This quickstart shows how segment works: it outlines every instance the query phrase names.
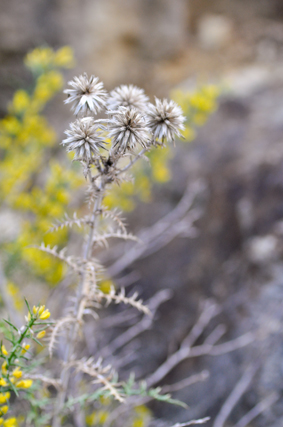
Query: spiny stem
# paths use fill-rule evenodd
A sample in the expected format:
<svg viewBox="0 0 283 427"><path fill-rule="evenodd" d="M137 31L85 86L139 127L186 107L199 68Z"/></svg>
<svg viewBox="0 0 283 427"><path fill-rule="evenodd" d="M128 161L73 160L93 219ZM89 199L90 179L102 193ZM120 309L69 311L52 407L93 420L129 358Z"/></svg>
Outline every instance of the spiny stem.
<svg viewBox="0 0 283 427"><path fill-rule="evenodd" d="M141 150L133 160L129 162L129 164L122 169L118 171L117 176L131 168L148 150L148 148L145 148Z"/></svg>
<svg viewBox="0 0 283 427"><path fill-rule="evenodd" d="M72 328L66 350L65 357L65 363L68 364L74 351L75 344L79 326L84 310L82 306L85 302L83 297L83 293L85 281L85 275L84 273L78 287L74 309L76 320ZM86 261L91 258L91 254L94 232L97 226L97 220L104 194L105 184L104 176L102 175L97 197L93 207L92 215L90 223L91 224L87 244L84 251L83 258ZM71 372L66 365L61 374L62 389L58 397L58 402L53 422L52 427L60 427L61 423L60 418L60 414L66 398ZM92 178L90 170L87 176L92 184Z"/></svg>
<svg viewBox="0 0 283 427"><path fill-rule="evenodd" d="M68 366L75 349L75 345L79 327L83 316L85 300L84 296L85 278L85 273L84 273L78 286L74 309L74 315L76 318L76 322L74 323L69 336L69 340L67 344L64 361L65 361L65 366L61 375L62 388L57 399L57 406L55 409L52 427L60 427L61 423L60 419L62 410L66 399L71 375L71 371ZM87 175L90 183L93 187L93 191L97 192L97 197L93 206L92 215L90 222L90 230L86 246L83 255L83 260L88 261L91 257L92 247L94 234L97 227L98 216L101 211L101 206L107 182L108 168L99 168L99 173L101 180L98 188L95 184L89 168ZM118 173L121 173L131 168L133 164L143 156L147 149L143 149L126 167ZM118 158L111 162L114 169L118 161ZM96 174L95 179L99 178Z"/></svg>

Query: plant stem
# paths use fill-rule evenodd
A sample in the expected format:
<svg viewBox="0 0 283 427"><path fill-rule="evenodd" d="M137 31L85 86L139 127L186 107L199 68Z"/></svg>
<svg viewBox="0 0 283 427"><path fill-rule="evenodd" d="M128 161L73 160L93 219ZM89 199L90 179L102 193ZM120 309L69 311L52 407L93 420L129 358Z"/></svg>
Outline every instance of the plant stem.
<svg viewBox="0 0 283 427"><path fill-rule="evenodd" d="M117 176L131 168L148 150L148 148L145 148L141 150L132 161L129 162L127 166L126 166L122 169L118 171Z"/></svg>
<svg viewBox="0 0 283 427"><path fill-rule="evenodd" d="M37 319L33 319L27 324L25 329L23 333L21 333L20 337L17 342L16 342L10 355L8 359L7 360L7 369L10 367L14 357L16 356L17 349L20 344L21 344L27 333L29 329L31 329L34 324L36 320Z"/></svg>
<svg viewBox="0 0 283 427"><path fill-rule="evenodd" d="M63 407L67 395L71 372L67 365L68 365L74 352L75 345L79 327L83 316L85 300L84 299L85 275L84 273L78 287L74 309L74 314L76 317L76 321L72 328L66 348L65 361L66 366L64 368L61 375L62 387L61 391L58 396L57 402L57 407L55 411L52 427L61 427L60 414ZM103 175L101 175L101 182L98 190L98 194L93 207L90 230L87 243L83 255L83 260L88 261L91 257L92 247L94 232L97 226L98 215L100 211L105 189L105 180ZM90 170L88 175L91 185L92 183L92 178Z"/></svg>
<svg viewBox="0 0 283 427"><path fill-rule="evenodd" d="M78 286L74 309L74 314L76 321L73 325L70 333L68 342L66 344L66 348L64 360L65 364L61 376L62 387L57 397L57 404L54 413L52 427L61 427L61 422L60 418L68 392L71 374L71 370L68 366L74 353L79 327L81 323L84 312L85 304L85 297L86 275L84 272ZM87 175L90 183L93 187L93 191L97 192L97 197L94 204L90 224L90 230L86 246L83 255L83 260L87 261L91 259L93 239L95 231L97 227L98 216L99 216L106 185L109 171L107 167L104 168L98 167L99 174L95 176L95 180L100 176L101 181L99 187L94 186L94 181L89 168ZM122 173L131 168L134 163L143 156L147 149L143 149L127 166L118 173ZM112 162L112 167L115 167L119 159L119 157Z"/></svg>

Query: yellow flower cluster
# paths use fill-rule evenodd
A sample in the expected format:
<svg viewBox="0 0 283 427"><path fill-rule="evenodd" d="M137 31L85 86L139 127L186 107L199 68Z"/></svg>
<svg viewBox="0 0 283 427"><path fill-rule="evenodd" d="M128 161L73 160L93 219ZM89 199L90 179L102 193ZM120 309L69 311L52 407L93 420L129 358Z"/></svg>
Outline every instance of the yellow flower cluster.
<svg viewBox="0 0 283 427"><path fill-rule="evenodd" d="M101 398L100 403L102 408L94 411L88 415L87 415L85 420L88 427L89 426L100 425L104 425L108 418L111 412L110 402L112 401L106 398ZM152 415L150 410L144 405L139 406L135 407L131 416L132 420L129 424L130 427L146 427L151 419Z"/></svg>
<svg viewBox="0 0 283 427"><path fill-rule="evenodd" d="M0 426L7 427L16 427L18 426L17 419L15 418L11 418L4 420L1 416L0 418Z"/></svg>
<svg viewBox="0 0 283 427"><path fill-rule="evenodd" d="M43 320L47 320L50 316L50 311L47 309L45 309L45 305L43 305L36 307L37 306L33 306L33 308L32 312L35 317L40 319ZM28 321L30 321L32 316L30 312L29 311L27 318Z"/></svg>
<svg viewBox="0 0 283 427"><path fill-rule="evenodd" d="M175 90L172 94L173 99L179 104L182 109L187 120L185 124L186 128L183 134L185 140L190 141L195 138L195 131L196 127L204 125L210 115L216 110L217 106L217 101L220 94L220 90L218 86L212 85L210 84L201 86L193 92L184 92L180 90Z"/></svg>
<svg viewBox="0 0 283 427"><path fill-rule="evenodd" d="M13 417L14 418L10 418L4 419L4 414L5 416L9 409L9 407L7 404L10 397L10 393L8 392L4 393L0 393L0 426L7 427L17 427L17 419ZM1 379L0 381L1 383Z"/></svg>
<svg viewBox="0 0 283 427"><path fill-rule="evenodd" d="M33 71L36 77L33 90L29 92L21 89L16 92L9 106L9 114L0 121L0 147L2 159L0 169L0 204L5 201L5 205L22 213L21 232L17 239L4 244L6 253L11 257L17 257L17 260L27 262L36 274L42 276L48 283L55 284L61 279L64 273L64 269L61 262L52 259L45 254L33 249L26 250L27 245L44 243L52 246L66 243L67 234L65 230L57 234L45 234L54 220L63 216L70 201L69 190L77 188L82 184L82 178L66 160L66 165L51 159L50 150L57 142L56 134L42 114L42 110L46 104L63 86L63 78L59 68L70 68L74 63L72 50L67 46L55 51L50 48L37 48L26 56L25 63L29 69ZM42 171L45 171L46 180L42 184ZM51 161L45 161L49 157Z"/></svg>
<svg viewBox="0 0 283 427"><path fill-rule="evenodd" d="M15 387L17 389L28 389L32 386L33 382L31 379L22 379L23 373L20 367L16 366L11 372L8 368L18 362L18 359L15 359L15 350L13 350L9 353L6 348L4 344L2 344L1 349L1 354L5 359L2 365L2 377L0 377L0 426L8 427L12 427L17 426L17 418L10 418L4 419L4 415L6 415L9 410L9 405L10 393L11 387ZM21 353L26 351L28 345L26 344L20 348Z"/></svg>
<svg viewBox="0 0 283 427"><path fill-rule="evenodd" d="M41 323L50 318L50 311L43 305L35 306L31 311L29 307L28 315L25 317L26 323L16 334L14 334L9 338L12 344L11 348L7 349L5 344L1 344L0 351L0 357L4 360L2 364L0 378L0 426L9 427L18 426L16 418L3 418L9 410L9 405L10 393L12 390L17 393L21 390L23 391L31 388L33 384L33 380L24 377L23 373L25 365L21 362L25 359L24 355L30 349L30 344L24 342L24 339L32 339L38 342L37 340L43 338L45 335L45 329L49 326L49 322ZM35 326L40 326L40 330L32 331ZM18 330L13 325L9 322L13 329L14 330ZM36 339L33 337L36 332Z"/></svg>
<svg viewBox="0 0 283 427"><path fill-rule="evenodd" d="M20 296L19 287L12 282L10 281L8 281L6 287L8 293L12 298L13 299L15 308L19 311L20 311L23 309L24 305L23 300Z"/></svg>
<svg viewBox="0 0 283 427"><path fill-rule="evenodd" d="M88 426L101 425L105 424L109 416L109 412L108 412L105 410L97 410L99 411L94 411L90 414L86 416L86 423Z"/></svg>
<svg viewBox="0 0 283 427"><path fill-rule="evenodd" d="M135 406L134 411L135 415L132 423L132 427L146 427L149 423L151 419L152 415L150 410L144 405L141 405L136 407Z"/></svg>
<svg viewBox="0 0 283 427"><path fill-rule="evenodd" d="M37 73L51 69L58 68L74 68L74 63L73 52L69 45L61 48L55 52L52 48L40 47L35 49L28 54L25 59L25 64L28 68Z"/></svg>
<svg viewBox="0 0 283 427"><path fill-rule="evenodd" d="M35 186L28 192L19 194L13 205L14 208L34 215L34 222L28 221L23 223L23 230L16 243L11 249L11 251L21 252L24 260L31 266L33 271L39 276L41 276L51 284L56 284L62 277L64 273L64 265L34 248L27 248L30 243L39 244L43 241L47 245L53 246L67 241L67 229L63 229L56 233L47 233L55 219L63 218L70 200L70 190L75 189L83 183L82 178L73 171L66 169L56 161L50 161L50 176L47 180L44 188Z"/></svg>

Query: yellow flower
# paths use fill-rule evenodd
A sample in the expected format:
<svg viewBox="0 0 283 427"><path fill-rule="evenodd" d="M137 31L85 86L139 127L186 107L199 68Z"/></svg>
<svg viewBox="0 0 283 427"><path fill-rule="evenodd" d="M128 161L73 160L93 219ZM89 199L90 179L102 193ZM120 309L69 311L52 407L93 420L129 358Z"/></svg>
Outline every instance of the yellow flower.
<svg viewBox="0 0 283 427"><path fill-rule="evenodd" d="M43 313L45 309L45 305L41 305L38 310L38 314L39 316Z"/></svg>
<svg viewBox="0 0 283 427"><path fill-rule="evenodd" d="M0 393L0 403L1 405L5 403L6 403L6 402L9 398L10 397L10 393Z"/></svg>
<svg viewBox="0 0 283 427"><path fill-rule="evenodd" d="M53 52L51 48L41 48L41 47L33 50L26 55L25 61L25 65L29 68L34 71L45 69L51 66L53 61Z"/></svg>
<svg viewBox="0 0 283 427"><path fill-rule="evenodd" d="M0 409L3 414L6 414L8 411L9 408L6 404L4 407L3 405Z"/></svg>
<svg viewBox="0 0 283 427"><path fill-rule="evenodd" d="M3 130L7 132L8 134L13 135L18 135L21 130L21 124L16 117L10 116L6 116L5 118L1 120L1 127L3 127Z"/></svg>
<svg viewBox="0 0 283 427"><path fill-rule="evenodd" d="M37 315L39 308L35 306L33 306L33 314L36 315Z"/></svg>
<svg viewBox="0 0 283 427"><path fill-rule="evenodd" d="M8 136L4 135L1 135L1 148L3 149L7 149L11 147L12 142L12 138Z"/></svg>
<svg viewBox="0 0 283 427"><path fill-rule="evenodd" d="M15 427L17 426L17 422L16 418L10 418L5 421L4 422L3 426L6 427Z"/></svg>
<svg viewBox="0 0 283 427"><path fill-rule="evenodd" d="M8 281L7 286L7 290L8 292L12 297L15 307L17 310L21 311L24 305L22 297L21 297L19 288L12 282L10 281Z"/></svg>
<svg viewBox="0 0 283 427"><path fill-rule="evenodd" d="M2 386L3 387L7 385L7 383L5 379L4 378L0 378L0 386Z"/></svg>
<svg viewBox="0 0 283 427"><path fill-rule="evenodd" d="M26 353L26 351L28 351L30 347L30 345L28 344L24 344L22 350L22 354Z"/></svg>
<svg viewBox="0 0 283 427"><path fill-rule="evenodd" d="M51 98L53 94L51 90L50 92L50 89L47 84L42 83L37 85L34 95L36 100L40 101L41 103L45 103Z"/></svg>
<svg viewBox="0 0 283 427"><path fill-rule="evenodd" d="M45 336L46 332L47 331L42 330L44 331L39 332L36 337L39 339L43 338Z"/></svg>
<svg viewBox="0 0 283 427"><path fill-rule="evenodd" d="M17 367L13 370L12 374L15 378L19 378L18 379L22 377L22 372L19 367Z"/></svg>
<svg viewBox="0 0 283 427"><path fill-rule="evenodd" d="M168 168L163 164L158 164L160 165L156 165L156 166L153 170L153 175L156 181L159 182L165 182L169 180L170 178L170 173Z"/></svg>
<svg viewBox="0 0 283 427"><path fill-rule="evenodd" d="M2 354L5 356L8 356L8 351L6 349L4 343L1 347Z"/></svg>
<svg viewBox="0 0 283 427"><path fill-rule="evenodd" d="M105 280L103 281L99 284L99 288L102 292L106 294L110 293L110 292L114 287L114 285L112 281L110 280Z"/></svg>
<svg viewBox="0 0 283 427"><path fill-rule="evenodd" d="M11 107L12 111L16 113L21 113L25 111L28 107L30 102L30 100L29 96L27 92L23 90L19 90L15 92L13 100Z"/></svg>
<svg viewBox="0 0 283 427"><path fill-rule="evenodd" d="M94 425L96 417L96 412L94 412L86 416L85 420L87 425L90 426Z"/></svg>
<svg viewBox="0 0 283 427"><path fill-rule="evenodd" d="M54 57L54 64L59 67L66 68L71 68L74 66L74 62L73 51L69 46L65 46L57 50Z"/></svg>
<svg viewBox="0 0 283 427"><path fill-rule="evenodd" d="M139 405L141 406L136 406L134 409L135 411L139 416L143 418L147 417L151 417L151 411L144 405Z"/></svg>
<svg viewBox="0 0 283 427"><path fill-rule="evenodd" d="M23 380L19 381L16 385L16 387L20 388L24 388L26 389L31 387L33 383L33 380L29 379L25 380Z"/></svg>
<svg viewBox="0 0 283 427"><path fill-rule="evenodd" d="M38 317L42 320L45 320L49 318L51 314L50 313L48 309L44 310L43 313Z"/></svg>
<svg viewBox="0 0 283 427"><path fill-rule="evenodd" d="M4 421L2 417L0 417L0 426L2 426Z"/></svg>
<svg viewBox="0 0 283 427"><path fill-rule="evenodd" d="M97 415L97 419L98 423L104 425L107 420L109 416L109 413L106 411L101 410L99 411L98 411Z"/></svg>
<svg viewBox="0 0 283 427"><path fill-rule="evenodd" d="M214 85L207 85L202 88L204 95L212 99L216 99L220 94L220 88Z"/></svg>
<svg viewBox="0 0 283 427"><path fill-rule="evenodd" d="M135 418L132 423L132 427L144 427L145 423L143 419L139 418Z"/></svg>
<svg viewBox="0 0 283 427"><path fill-rule="evenodd" d="M111 399L109 397L101 396L99 399L100 403L104 406L109 406L111 403Z"/></svg>
<svg viewBox="0 0 283 427"><path fill-rule="evenodd" d="M25 65L29 68L34 71L41 71L49 69L53 67L68 68L72 68L74 65L73 50L68 46L64 46L55 52L50 48L37 48L28 53L25 59Z"/></svg>
<svg viewBox="0 0 283 427"><path fill-rule="evenodd" d="M1 369L3 374L7 374L7 368L6 370L7 364L7 363L5 360L2 365L2 368Z"/></svg>
<svg viewBox="0 0 283 427"><path fill-rule="evenodd" d="M52 91L59 91L62 87L64 82L63 79L62 74L57 71L53 71L55 70L51 71L47 74L46 75L46 81Z"/></svg>
<svg viewBox="0 0 283 427"><path fill-rule="evenodd" d="M34 100L44 104L58 91L62 88L63 84L63 78L61 74L57 71L52 70L48 72L41 75L37 80L36 87L34 93Z"/></svg>

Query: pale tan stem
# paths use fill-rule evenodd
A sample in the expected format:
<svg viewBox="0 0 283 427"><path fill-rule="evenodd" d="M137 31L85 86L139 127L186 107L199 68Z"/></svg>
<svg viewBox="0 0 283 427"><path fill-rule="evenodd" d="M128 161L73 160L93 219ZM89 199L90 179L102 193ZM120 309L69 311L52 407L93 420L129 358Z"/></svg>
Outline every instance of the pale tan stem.
<svg viewBox="0 0 283 427"><path fill-rule="evenodd" d="M62 388L57 398L57 404L54 413L52 427L61 427L61 421L62 411L68 392L71 373L69 363L74 353L77 336L80 325L81 325L86 303L85 293L87 284L86 283L86 275L84 272L78 287L74 308L74 312L75 322L71 330L68 341L66 344L66 350L64 359L65 365L61 375ZM88 178L95 192L98 192L96 200L93 207L92 216L90 222L90 230L87 243L83 255L83 260L86 261L90 260L94 238L94 234L97 227L97 221L98 217L101 212L101 206L107 182L108 167L102 168L98 167L99 173L101 180L99 187L93 184L98 177L97 175L93 178L89 169L88 172ZM131 162L122 170L120 172L124 172L130 168L137 160L143 156L143 155L147 150L146 148L139 153L135 159ZM118 156L112 165L113 168L119 160Z"/></svg>
<svg viewBox="0 0 283 427"><path fill-rule="evenodd" d="M129 162L129 164L119 171L118 172L116 175L118 176L119 175L122 173L123 173L130 169L140 158L144 156L144 155L148 150L148 148L143 148L145 149L141 150L133 160Z"/></svg>
<svg viewBox="0 0 283 427"><path fill-rule="evenodd" d="M85 275L84 273L78 287L74 310L74 314L76 318L76 321L72 327L67 345L64 361L66 365L62 372L61 378L62 384L62 389L57 398L57 408L56 406L52 427L61 427L60 413L64 404L67 394L71 374L71 370L67 366L74 352L74 349L79 327L81 323L84 310L85 298L84 299L85 281ZM94 232L97 226L97 220L103 198L105 187L105 181L102 175L98 195L93 208L91 220L90 222L91 226L86 247L85 247L83 258L87 262L91 257L92 247ZM89 173L90 184L92 182L91 172Z"/></svg>

